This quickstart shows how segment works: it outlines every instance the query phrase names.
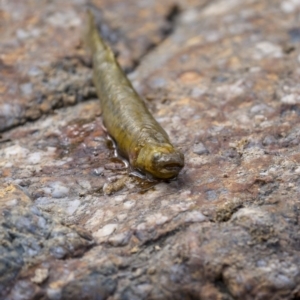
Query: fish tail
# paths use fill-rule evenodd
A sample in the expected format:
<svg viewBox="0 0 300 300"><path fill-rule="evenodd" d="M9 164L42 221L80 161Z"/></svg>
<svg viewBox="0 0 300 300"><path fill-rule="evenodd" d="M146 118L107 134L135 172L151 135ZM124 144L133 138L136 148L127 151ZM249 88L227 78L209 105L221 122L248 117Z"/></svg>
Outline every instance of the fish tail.
<svg viewBox="0 0 300 300"><path fill-rule="evenodd" d="M84 33L84 40L86 45L91 52L92 56L94 56L94 54L105 53L105 58L107 61L118 65L113 52L109 46L105 43L97 27L95 20L94 15L90 9L88 9L87 12L87 24L86 29Z"/></svg>
<svg viewBox="0 0 300 300"><path fill-rule="evenodd" d="M99 51L103 51L107 50L107 47L99 33L95 22L94 16L90 9L88 9L87 12L87 24L86 28L84 32L84 40L87 47L92 53L93 54Z"/></svg>

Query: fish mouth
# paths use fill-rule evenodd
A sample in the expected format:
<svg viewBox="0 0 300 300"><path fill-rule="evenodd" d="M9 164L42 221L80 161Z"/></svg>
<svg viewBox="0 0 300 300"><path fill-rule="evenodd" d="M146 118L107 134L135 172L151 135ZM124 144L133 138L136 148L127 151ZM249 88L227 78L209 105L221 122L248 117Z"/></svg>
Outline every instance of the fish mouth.
<svg viewBox="0 0 300 300"><path fill-rule="evenodd" d="M162 170L165 170L169 172L179 172L182 168L183 166L177 163L168 163L170 164L166 164L162 166Z"/></svg>
<svg viewBox="0 0 300 300"><path fill-rule="evenodd" d="M183 167L181 164L175 163L169 163L167 164L161 165L159 169L158 170L160 174L160 177L167 179L176 177Z"/></svg>
<svg viewBox="0 0 300 300"><path fill-rule="evenodd" d="M165 179L176 177L183 167L184 165L184 159L180 153L173 153L171 154L166 154L161 156L159 161L157 161L155 165L156 169L162 178L167 178Z"/></svg>

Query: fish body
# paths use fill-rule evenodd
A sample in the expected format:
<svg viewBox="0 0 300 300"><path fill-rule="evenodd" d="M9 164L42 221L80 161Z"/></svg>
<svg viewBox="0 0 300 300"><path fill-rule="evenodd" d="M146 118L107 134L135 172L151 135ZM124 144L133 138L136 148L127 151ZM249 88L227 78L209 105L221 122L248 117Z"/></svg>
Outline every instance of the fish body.
<svg viewBox="0 0 300 300"><path fill-rule="evenodd" d="M160 179L168 179L176 177L184 165L184 157L182 153L172 145L167 134L150 113L145 104L134 89L132 85L119 65L111 49L104 42L97 30L92 13L88 11L88 22L87 41L92 53L93 67L93 79L101 105L103 122L109 134L117 144L117 148L121 155L128 159L131 166L137 170L152 177Z"/></svg>

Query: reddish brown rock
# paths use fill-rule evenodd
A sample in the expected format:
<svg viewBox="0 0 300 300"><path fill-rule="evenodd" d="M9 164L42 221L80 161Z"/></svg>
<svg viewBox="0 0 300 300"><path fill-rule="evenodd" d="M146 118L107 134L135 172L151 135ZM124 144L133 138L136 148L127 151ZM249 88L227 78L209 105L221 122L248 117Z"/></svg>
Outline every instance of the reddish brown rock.
<svg viewBox="0 0 300 300"><path fill-rule="evenodd" d="M296 299L300 297L299 238L299 183L300 169L299 140L299 52L300 32L297 20L300 6L296 1L258 1L220 0L201 3L177 4L180 9L171 34L166 38L160 31L166 23L162 20L176 3L167 1L165 6L157 2L145 1L143 8L128 1L126 10L123 2L109 1L103 17L119 35L114 46L120 52L119 59L126 67L139 57L139 64L129 76L154 115L185 154L186 165L176 180L170 182L148 183L129 175L116 157L101 125L99 102L93 99L79 104L67 88L45 90L45 96L55 102L61 96L61 106L78 103L74 106L57 110L53 114L3 133L0 145L0 170L1 174L0 207L3 218L0 223L0 287L2 299L97 299L229 299ZM80 57L59 60L57 54L49 55L52 65L40 77L55 83L61 78L66 78L61 84L72 83L70 90L93 97L88 58L81 49L71 46L78 36L74 34L69 41L62 41L60 52L79 51ZM30 58L28 48L7 53L4 74L9 86L19 78L13 70L38 60ZM81 21L81 3L65 2L64 13L76 11L68 20L74 25L77 15ZM36 86L22 81L22 93L36 92ZM124 41L130 41L130 47L136 43L138 50L128 57ZM22 18L30 20L26 12L28 7L18 6L16 10ZM62 16L48 3L43 9L52 11L58 23ZM50 34L55 26L51 23L37 23ZM52 106L47 101L38 108L46 114ZM34 114L36 106L28 102L28 109L19 111ZM3 14L7 23L11 15L5 9ZM45 47L53 47L45 37ZM39 45L33 39L31 47ZM155 48L149 49L151 43L157 44ZM65 35L61 30L58 40ZM145 32L151 33L145 41Z"/></svg>

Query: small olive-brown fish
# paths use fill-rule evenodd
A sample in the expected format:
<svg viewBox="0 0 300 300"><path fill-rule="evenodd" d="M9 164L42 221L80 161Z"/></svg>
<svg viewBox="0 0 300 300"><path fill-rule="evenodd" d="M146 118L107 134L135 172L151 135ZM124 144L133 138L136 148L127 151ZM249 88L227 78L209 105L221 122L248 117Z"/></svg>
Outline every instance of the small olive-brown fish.
<svg viewBox="0 0 300 300"><path fill-rule="evenodd" d="M135 90L116 60L112 51L104 42L100 36L96 27L92 13L88 10L88 19L87 42L92 53L93 65L93 79L101 105L103 122L109 134L117 144L117 148L121 155L128 159L131 166L135 169L151 177L162 179L168 179L176 177L184 165L184 157L182 153L172 145L167 134L150 113L145 104Z"/></svg>

